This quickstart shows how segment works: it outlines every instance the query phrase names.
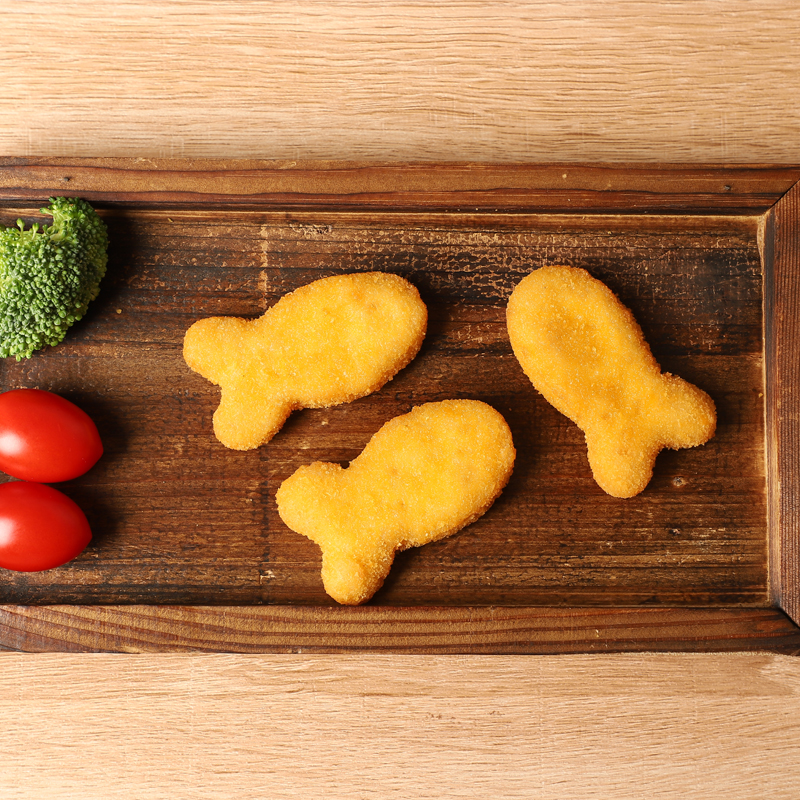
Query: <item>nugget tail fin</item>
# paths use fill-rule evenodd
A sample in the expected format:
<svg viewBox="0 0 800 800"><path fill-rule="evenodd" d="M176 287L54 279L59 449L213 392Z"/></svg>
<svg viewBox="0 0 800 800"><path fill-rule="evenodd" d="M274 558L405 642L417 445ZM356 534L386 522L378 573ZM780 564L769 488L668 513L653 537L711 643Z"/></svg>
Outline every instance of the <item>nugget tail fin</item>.
<svg viewBox="0 0 800 800"><path fill-rule="evenodd" d="M651 415L652 424L634 428L611 419L606 427L585 431L589 462L596 481L604 491L615 497L628 498L640 493L650 481L657 455L663 448L678 449L694 447L705 443L714 435L716 427L716 415L714 403L708 395L697 387L676 376L664 374L662 392L655 398Z"/></svg>
<svg viewBox="0 0 800 800"><path fill-rule="evenodd" d="M369 560L347 551L323 547L322 570L321 574L325 590L338 603L346 605L358 605L367 601L380 589L389 573L394 559L394 551L381 549L370 554Z"/></svg>
<svg viewBox="0 0 800 800"><path fill-rule="evenodd" d="M237 364L235 354L242 347L242 343L247 336L251 323L243 319L232 317L211 317L201 319L191 325L184 336L183 355L188 367L213 383L219 385L231 372L235 373Z"/></svg>
<svg viewBox="0 0 800 800"><path fill-rule="evenodd" d="M279 515L288 527L312 540L320 547L322 554L322 578L325 591L340 604L356 605L366 602L381 587L391 568L395 550L391 542L387 543L359 523L358 515L348 500L348 472L336 463L316 462L301 467L281 484L276 494ZM355 537L339 535L345 529L356 533Z"/></svg>
<svg viewBox="0 0 800 800"><path fill-rule="evenodd" d="M716 411L714 402L706 392L679 377L668 374L663 374L664 385L663 406L671 410L671 419L661 432L663 446L673 449L693 447L701 445L713 437L716 429Z"/></svg>
<svg viewBox="0 0 800 800"><path fill-rule="evenodd" d="M264 397L257 391L250 393L243 389L222 388L221 403L213 415L213 426L216 437L227 448L237 450L247 450L254 449L268 442L281 428L293 409L291 405L285 401Z"/></svg>
<svg viewBox="0 0 800 800"><path fill-rule="evenodd" d="M586 433L588 459L595 480L603 491L612 496L620 498L630 498L640 493L646 487L652 476L655 459L662 447L654 437L632 437L621 431L606 431Z"/></svg>

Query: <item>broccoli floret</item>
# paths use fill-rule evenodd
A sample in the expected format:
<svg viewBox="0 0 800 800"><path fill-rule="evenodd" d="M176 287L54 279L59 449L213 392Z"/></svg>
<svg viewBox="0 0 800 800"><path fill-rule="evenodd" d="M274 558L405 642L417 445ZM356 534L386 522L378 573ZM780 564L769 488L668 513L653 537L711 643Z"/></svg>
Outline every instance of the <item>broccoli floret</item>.
<svg viewBox="0 0 800 800"><path fill-rule="evenodd" d="M40 227L37 223L25 231L23 220L18 220L17 227L0 229L0 357L16 356L18 361L46 345L54 346L61 342L70 326L84 315L90 302L98 295L100 282L106 271L108 238L106 226L86 200L61 198L50 198L50 206L40 211L53 217L53 224Z"/></svg>

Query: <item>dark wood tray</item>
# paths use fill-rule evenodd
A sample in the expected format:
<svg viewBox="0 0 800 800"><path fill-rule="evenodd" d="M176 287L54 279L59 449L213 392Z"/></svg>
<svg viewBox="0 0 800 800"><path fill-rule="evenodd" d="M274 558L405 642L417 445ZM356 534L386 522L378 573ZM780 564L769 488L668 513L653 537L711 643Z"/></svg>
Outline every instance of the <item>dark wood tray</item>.
<svg viewBox="0 0 800 800"><path fill-rule="evenodd" d="M800 338L795 318L800 300L800 168L597 165L520 166L33 159L0 159L0 222L31 221L49 195L83 196L97 207L111 229L110 263L100 296L62 344L23 362L2 362L2 389L31 385L62 393L86 409L98 423L107 453L88 475L60 487L86 510L96 537L79 559L49 573L0 573L0 648L87 651L199 650L240 652L373 651L484 653L761 649L800 652L800 586L798 476ZM278 485L300 465L316 460L349 462L385 421L421 402L468 396L489 402L507 417L519 452L515 472L504 494L481 520L450 539L400 554L385 586L366 607L338 608L322 590L317 546L283 526L273 500ZM378 269L402 274L418 286L430 312L429 334L417 359L379 392L349 405L296 413L267 447L244 453L225 450L210 431L218 390L186 368L181 353L183 333L196 318L214 315L256 316L287 291L329 274ZM538 396L511 353L504 322L505 302L517 281L545 262L581 266L610 285L635 314L661 366L708 390L719 407L718 435L702 448L660 454L650 487L630 501L608 497L591 480L582 433Z"/></svg>

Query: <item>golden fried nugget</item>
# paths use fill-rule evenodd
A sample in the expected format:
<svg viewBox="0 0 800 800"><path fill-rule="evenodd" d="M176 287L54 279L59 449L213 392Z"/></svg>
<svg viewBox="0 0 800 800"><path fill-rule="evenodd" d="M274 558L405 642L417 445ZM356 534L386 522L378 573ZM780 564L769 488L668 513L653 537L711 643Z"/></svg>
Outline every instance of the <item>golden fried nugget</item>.
<svg viewBox="0 0 800 800"><path fill-rule="evenodd" d="M322 551L322 577L326 592L339 603L353 605L365 602L381 587L390 569L396 552L450 536L484 514L504 488L512 472L515 455L511 434L503 417L489 405L475 400L450 400L417 406L409 413L390 420L373 437L359 456L346 469L337 464L320 462L301 467L280 486L276 497L280 516L288 527L318 543Z"/></svg>
<svg viewBox="0 0 800 800"><path fill-rule="evenodd" d="M376 272L329 277L310 283L281 298L258 319L249 320L233 317L213 317L194 322L185 335L183 355L188 366L221 388L221 400L213 418L215 436L227 447L238 450L254 449L272 439L292 411L302 408L320 408L349 402L378 390L415 357L425 336L428 312L415 287L399 276Z"/></svg>
<svg viewBox="0 0 800 800"><path fill-rule="evenodd" d="M632 314L605 285L581 269L562 266L545 266L525 277L512 292L507 309L507 325L512 348L525 373L545 399L585 431L590 467L599 486L610 495L628 499L642 491L650 480L656 455L664 448L678 449L701 445L714 435L716 424L715 405L709 396L697 387L669 373L662 374Z"/></svg>

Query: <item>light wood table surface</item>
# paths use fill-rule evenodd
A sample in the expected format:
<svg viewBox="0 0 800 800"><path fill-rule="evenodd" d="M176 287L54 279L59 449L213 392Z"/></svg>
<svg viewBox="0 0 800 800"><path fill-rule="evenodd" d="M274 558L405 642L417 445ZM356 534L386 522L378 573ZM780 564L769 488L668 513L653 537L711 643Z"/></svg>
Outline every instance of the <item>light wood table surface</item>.
<svg viewBox="0 0 800 800"><path fill-rule="evenodd" d="M25 156L246 157L298 159L800 163L800 7L791 0L709 2L394 2L209 2L122 0L113 4L0 1L0 154ZM0 656L0 798L542 798L800 798L800 658L767 654L522 657L440 656L6 655Z"/></svg>

